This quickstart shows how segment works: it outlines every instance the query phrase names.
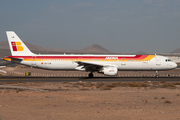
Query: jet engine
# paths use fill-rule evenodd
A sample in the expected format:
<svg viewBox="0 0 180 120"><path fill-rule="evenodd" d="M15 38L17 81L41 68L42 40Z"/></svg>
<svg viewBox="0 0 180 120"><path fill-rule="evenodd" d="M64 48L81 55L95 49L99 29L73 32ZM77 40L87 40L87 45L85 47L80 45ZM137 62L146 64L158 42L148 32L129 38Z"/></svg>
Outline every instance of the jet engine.
<svg viewBox="0 0 180 120"><path fill-rule="evenodd" d="M118 71L117 67L110 66L112 67L104 67L102 71L105 75L113 76L117 75Z"/></svg>

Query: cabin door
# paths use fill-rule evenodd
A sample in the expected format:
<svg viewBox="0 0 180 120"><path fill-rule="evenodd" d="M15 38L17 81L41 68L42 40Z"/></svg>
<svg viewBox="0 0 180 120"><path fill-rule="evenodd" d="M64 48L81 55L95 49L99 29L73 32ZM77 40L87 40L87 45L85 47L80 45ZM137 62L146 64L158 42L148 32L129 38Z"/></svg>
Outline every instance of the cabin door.
<svg viewBox="0 0 180 120"><path fill-rule="evenodd" d="M32 61L31 65L33 66L37 66L36 61L36 56L32 56Z"/></svg>
<svg viewBox="0 0 180 120"><path fill-rule="evenodd" d="M156 58L156 65L161 65L161 59L160 58Z"/></svg>
<svg viewBox="0 0 180 120"><path fill-rule="evenodd" d="M121 65L126 65L126 58L122 58L121 61Z"/></svg>

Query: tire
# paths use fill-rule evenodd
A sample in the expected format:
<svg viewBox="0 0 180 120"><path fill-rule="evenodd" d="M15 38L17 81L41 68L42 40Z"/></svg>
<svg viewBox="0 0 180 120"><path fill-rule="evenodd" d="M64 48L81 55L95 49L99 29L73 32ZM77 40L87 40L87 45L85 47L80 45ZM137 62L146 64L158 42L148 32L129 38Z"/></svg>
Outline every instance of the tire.
<svg viewBox="0 0 180 120"><path fill-rule="evenodd" d="M89 73L89 78L93 78L95 76L91 73Z"/></svg>

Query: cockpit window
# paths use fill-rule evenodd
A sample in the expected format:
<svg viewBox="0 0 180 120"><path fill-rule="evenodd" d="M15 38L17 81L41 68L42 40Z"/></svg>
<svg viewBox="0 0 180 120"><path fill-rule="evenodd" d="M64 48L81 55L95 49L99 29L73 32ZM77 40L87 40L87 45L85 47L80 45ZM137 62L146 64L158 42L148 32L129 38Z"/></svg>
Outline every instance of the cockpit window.
<svg viewBox="0 0 180 120"><path fill-rule="evenodd" d="M171 59L167 59L164 61L168 62L173 61Z"/></svg>

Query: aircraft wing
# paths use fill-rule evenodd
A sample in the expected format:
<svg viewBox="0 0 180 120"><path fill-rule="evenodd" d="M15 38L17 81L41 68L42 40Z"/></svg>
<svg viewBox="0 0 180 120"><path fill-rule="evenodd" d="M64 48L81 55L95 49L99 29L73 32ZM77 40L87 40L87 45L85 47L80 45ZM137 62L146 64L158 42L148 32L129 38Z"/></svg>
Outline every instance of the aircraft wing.
<svg viewBox="0 0 180 120"><path fill-rule="evenodd" d="M97 71L102 70L100 69L104 66L100 64L96 64L88 62L76 61L75 61L78 65L77 70L81 70L90 71Z"/></svg>
<svg viewBox="0 0 180 120"><path fill-rule="evenodd" d="M79 66L75 69L79 70L92 71L90 72L95 71L93 72L97 71L96 72L100 71L103 67L115 67L113 66L118 67L116 65L110 64L97 64L89 62L77 61L73 61L76 62L78 65Z"/></svg>

